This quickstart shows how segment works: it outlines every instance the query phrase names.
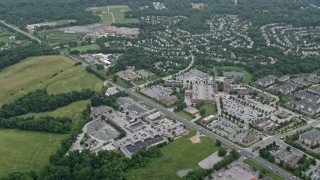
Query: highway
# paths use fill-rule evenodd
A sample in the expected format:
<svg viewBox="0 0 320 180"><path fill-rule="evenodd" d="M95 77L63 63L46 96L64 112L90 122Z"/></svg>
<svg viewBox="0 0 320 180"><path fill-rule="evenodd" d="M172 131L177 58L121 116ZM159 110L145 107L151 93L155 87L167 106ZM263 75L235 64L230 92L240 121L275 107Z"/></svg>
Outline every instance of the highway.
<svg viewBox="0 0 320 180"><path fill-rule="evenodd" d="M5 21L1 20L0 23L1 23L10 28L30 38L31 39L36 41L40 44L41 44L41 40L36 37L33 35L27 32L23 31L17 27L6 23Z"/></svg>
<svg viewBox="0 0 320 180"><path fill-rule="evenodd" d="M274 172L277 173L286 179L299 179L292 175L278 167L266 161L255 154L250 151L252 150L243 148L225 139L202 127L181 117L149 99L129 89L125 88L122 87L115 83L110 80L106 80L106 83L110 83L111 84L119 89L124 91L130 95L136 97L148 105L160 111L166 115L176 120L190 128L201 133L202 134L213 140L220 140L223 144L225 146L230 149L234 149L238 151L241 155L256 162L257 163Z"/></svg>

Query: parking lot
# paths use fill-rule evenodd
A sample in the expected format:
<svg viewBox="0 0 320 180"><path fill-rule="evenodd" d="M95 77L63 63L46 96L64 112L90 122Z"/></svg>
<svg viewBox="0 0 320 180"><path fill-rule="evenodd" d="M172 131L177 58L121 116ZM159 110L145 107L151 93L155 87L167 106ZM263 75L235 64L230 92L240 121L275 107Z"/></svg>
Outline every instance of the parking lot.
<svg viewBox="0 0 320 180"><path fill-rule="evenodd" d="M87 125L87 132L92 136L98 139L103 141L107 141L116 138L119 134L119 133L111 127L105 122L101 120L96 120Z"/></svg>
<svg viewBox="0 0 320 180"><path fill-rule="evenodd" d="M171 95L172 91L172 88L170 87L164 87L161 85L156 85L152 86L141 89L141 93L145 94L145 95L157 100L159 100Z"/></svg>

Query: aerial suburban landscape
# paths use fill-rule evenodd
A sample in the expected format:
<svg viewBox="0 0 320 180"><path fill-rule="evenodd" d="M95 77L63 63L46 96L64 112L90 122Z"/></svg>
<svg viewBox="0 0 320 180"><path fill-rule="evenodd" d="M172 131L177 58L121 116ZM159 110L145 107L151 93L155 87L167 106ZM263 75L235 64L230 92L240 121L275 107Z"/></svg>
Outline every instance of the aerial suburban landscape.
<svg viewBox="0 0 320 180"><path fill-rule="evenodd" d="M0 180L51 180L84 179L174 180L178 179L193 180L296 180L320 180L320 0L314 0L92 0L13 0L2 0L0 7Z"/></svg>

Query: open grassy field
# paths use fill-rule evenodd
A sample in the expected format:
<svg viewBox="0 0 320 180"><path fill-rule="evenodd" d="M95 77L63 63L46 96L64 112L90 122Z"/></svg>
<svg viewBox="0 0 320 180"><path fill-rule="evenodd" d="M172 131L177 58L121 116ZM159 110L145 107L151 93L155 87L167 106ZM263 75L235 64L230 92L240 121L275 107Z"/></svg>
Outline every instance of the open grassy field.
<svg viewBox="0 0 320 180"><path fill-rule="evenodd" d="M209 139L205 137L201 137L201 143L197 144L192 143L189 138L195 135L195 131L191 131L186 135L165 146L161 150L164 156L160 158L152 160L150 164L147 165L147 167L129 170L126 174L127 179L137 180L138 179L146 179L150 180L159 179L174 180L179 178L176 173L178 171L183 169L194 168L201 168L196 164L218 150L214 142Z"/></svg>
<svg viewBox="0 0 320 180"><path fill-rule="evenodd" d="M213 115L217 114L217 111L215 106L216 105L207 103L203 105L200 109L200 110L205 109L205 113L204 117L211 115Z"/></svg>
<svg viewBox="0 0 320 180"><path fill-rule="evenodd" d="M104 83L93 75L86 72L82 66L74 66L74 61L68 58L61 56L42 56L38 57L29 58L19 63L9 67L0 72L0 85L1 89L0 94L0 105L11 102L29 92L34 91L38 89L47 89L49 93L58 93L69 92L73 90L79 90L87 88L93 89L99 91ZM54 76L52 75L57 74Z"/></svg>
<svg viewBox="0 0 320 180"><path fill-rule="evenodd" d="M86 72L83 66L74 66L74 61L68 58L61 56L43 56L30 58L7 68L0 72L0 106L5 103L9 103L29 92L39 89L45 89L52 94L68 92L75 90L79 90L87 88L98 91L103 87L103 82L91 74ZM14 130L4 130L0 129L0 162L0 177L17 170L21 171L30 170L38 170L44 166L48 161L49 156L55 152L60 146L61 140L67 137L67 134L63 135ZM51 112L27 114L23 116L47 116L60 117L65 116L73 119L73 126L77 125L82 116L82 112L90 102L87 100L75 102Z"/></svg>
<svg viewBox="0 0 320 180"><path fill-rule="evenodd" d="M86 9L87 11L91 11L94 15L100 16L100 17L103 22L107 22L123 24L130 23L137 23L138 21L138 19L130 18L125 18L125 12L132 10L126 5L110 5L112 6L107 6L91 7Z"/></svg>
<svg viewBox="0 0 320 180"><path fill-rule="evenodd" d="M38 36L45 39L46 40L51 43L57 43L59 42L66 43L70 41L78 41L76 42L80 43L83 36L83 34L76 34L78 33L73 34L69 34L62 32L64 31L54 30L44 30L46 31L42 31L38 32Z"/></svg>
<svg viewBox="0 0 320 180"><path fill-rule="evenodd" d="M251 167L256 169L260 171L263 169L265 169L266 173L266 175L270 177L274 180L284 180L286 179L277 174L265 168L260 165L249 159L245 159L243 162Z"/></svg>
<svg viewBox="0 0 320 180"><path fill-rule="evenodd" d="M89 44L91 45L87 45L75 47L70 49L70 51L76 51L85 52L89 50L98 50L101 48L96 44Z"/></svg>
<svg viewBox="0 0 320 180"><path fill-rule="evenodd" d="M53 154L60 146L60 142L68 135L62 135L46 133L35 132L25 131L6 129L0 129L0 177L6 175L15 171L37 170L41 169L44 165L48 163L49 156Z"/></svg>
<svg viewBox="0 0 320 180"><path fill-rule="evenodd" d="M186 119L187 120L192 120L193 118L193 117L182 110L182 111L177 112L175 113L182 117Z"/></svg>

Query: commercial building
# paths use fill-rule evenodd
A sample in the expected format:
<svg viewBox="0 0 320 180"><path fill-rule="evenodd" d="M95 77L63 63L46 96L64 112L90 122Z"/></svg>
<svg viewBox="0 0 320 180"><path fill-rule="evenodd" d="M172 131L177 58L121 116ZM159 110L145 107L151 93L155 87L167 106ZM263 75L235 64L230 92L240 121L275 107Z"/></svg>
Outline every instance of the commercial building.
<svg viewBox="0 0 320 180"><path fill-rule="evenodd" d="M158 144L165 142L165 139L160 136L161 135L156 135L156 136L145 139L141 141L138 141L134 143L130 144L126 146L125 145L125 150L131 155L135 152L144 147L146 148L157 145Z"/></svg>
<svg viewBox="0 0 320 180"><path fill-rule="evenodd" d="M218 174L218 175L217 179L222 180L256 180L255 176L251 173L237 165L232 167L231 167L228 169Z"/></svg>
<svg viewBox="0 0 320 180"><path fill-rule="evenodd" d="M92 110L93 115L96 116L102 115L108 113L111 109L111 111L114 109L108 106L100 106L98 107L93 107Z"/></svg>
<svg viewBox="0 0 320 180"><path fill-rule="evenodd" d="M256 140L256 136L253 134L249 134L248 132L247 136L242 139L242 142L246 144L249 144Z"/></svg>
<svg viewBox="0 0 320 180"><path fill-rule="evenodd" d="M159 112L157 112L148 116L147 117L148 119L152 121L156 120L161 117L161 113Z"/></svg>
<svg viewBox="0 0 320 180"><path fill-rule="evenodd" d="M209 115L211 116L208 116L202 119L201 122L203 124L208 124L214 121L214 120L218 120L218 117L213 115Z"/></svg>
<svg viewBox="0 0 320 180"><path fill-rule="evenodd" d="M199 112L199 110L195 108L191 107L186 107L188 108L185 108L182 110L192 116L194 116L198 114Z"/></svg>
<svg viewBox="0 0 320 180"><path fill-rule="evenodd" d="M167 107L172 105L176 103L178 100L177 96L173 95L171 96L169 96L162 99L160 99L160 102L167 106Z"/></svg>

